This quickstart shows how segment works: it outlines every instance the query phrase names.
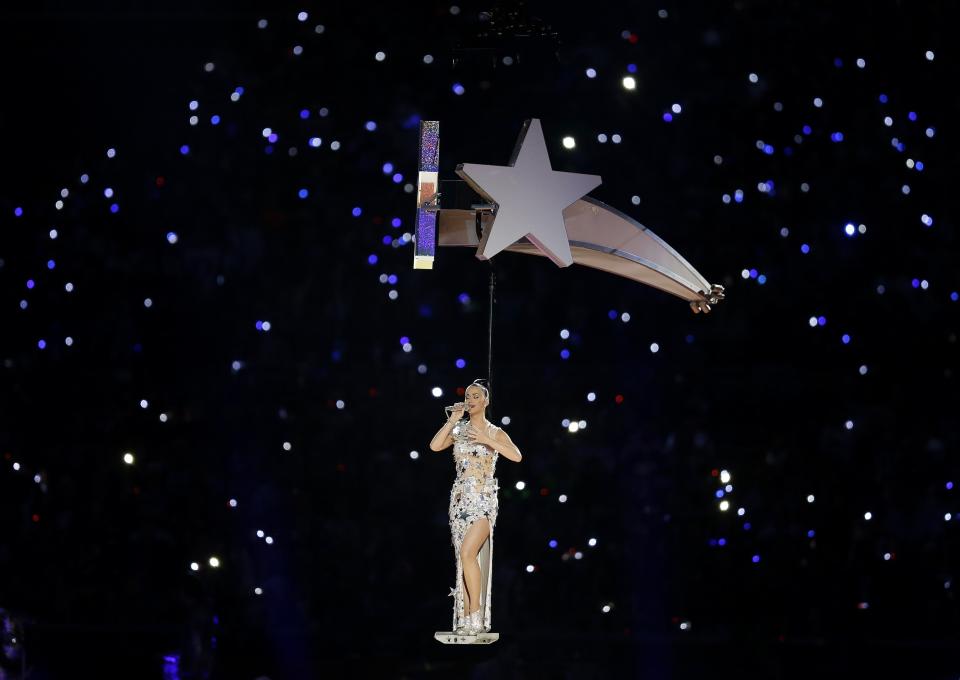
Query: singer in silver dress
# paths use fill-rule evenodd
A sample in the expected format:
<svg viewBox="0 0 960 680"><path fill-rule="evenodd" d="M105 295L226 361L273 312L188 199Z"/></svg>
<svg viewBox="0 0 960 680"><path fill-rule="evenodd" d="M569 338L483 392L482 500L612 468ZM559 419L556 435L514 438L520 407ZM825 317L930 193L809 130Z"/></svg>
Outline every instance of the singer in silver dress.
<svg viewBox="0 0 960 680"><path fill-rule="evenodd" d="M456 562L456 586L449 591L454 598L452 631L465 636L491 631L491 617L493 532L498 512L498 481L494 475L497 458L501 455L516 462L523 460L521 452L504 431L486 419L486 408L489 403L489 390L483 385L475 381L465 391L465 401L446 408L450 417L430 443L431 450L441 451L453 444L456 475L450 494L449 517ZM469 420L462 419L465 414L469 416Z"/></svg>

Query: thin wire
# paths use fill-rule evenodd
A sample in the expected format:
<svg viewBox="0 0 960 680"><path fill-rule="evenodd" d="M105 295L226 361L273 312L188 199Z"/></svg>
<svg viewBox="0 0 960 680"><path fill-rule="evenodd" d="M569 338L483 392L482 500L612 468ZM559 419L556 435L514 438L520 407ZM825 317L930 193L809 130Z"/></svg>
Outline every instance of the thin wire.
<svg viewBox="0 0 960 680"><path fill-rule="evenodd" d="M490 265L489 304L488 343L488 371L487 386L488 392L492 397L493 391L493 373L492 369L493 351L493 328L496 278L493 261L491 258ZM492 405L488 407L491 417L493 410Z"/></svg>

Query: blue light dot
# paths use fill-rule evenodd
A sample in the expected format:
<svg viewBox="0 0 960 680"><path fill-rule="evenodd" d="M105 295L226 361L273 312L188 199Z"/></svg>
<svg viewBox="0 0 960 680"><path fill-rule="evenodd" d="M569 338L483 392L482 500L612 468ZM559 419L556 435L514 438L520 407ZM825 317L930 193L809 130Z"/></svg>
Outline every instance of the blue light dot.
<svg viewBox="0 0 960 680"><path fill-rule="evenodd" d="M726 545L727 542L725 538L720 538L718 541L718 545L722 547Z"/></svg>
<svg viewBox="0 0 960 680"><path fill-rule="evenodd" d="M375 265L378 261L378 256L375 254L370 254L368 257L368 264L373 265Z"/></svg>
<svg viewBox="0 0 960 680"><path fill-rule="evenodd" d="M180 152L183 156L189 154L190 150L190 146L185 144L180 147Z"/></svg>
<svg viewBox="0 0 960 680"><path fill-rule="evenodd" d="M945 486L947 490L952 490L954 485L952 481L948 481Z"/></svg>
<svg viewBox="0 0 960 680"><path fill-rule="evenodd" d="M35 282L31 279L29 279L26 283L26 287L29 289L33 289L35 285Z"/></svg>
<svg viewBox="0 0 960 680"><path fill-rule="evenodd" d="M673 119L673 114L669 112L665 112L662 117L664 121L670 123Z"/></svg>
<svg viewBox="0 0 960 680"><path fill-rule="evenodd" d="M355 217L359 217L362 213L362 209L359 207L354 207L351 212L352 216Z"/></svg>
<svg viewBox="0 0 960 680"><path fill-rule="evenodd" d="M23 209L20 207L16 207L13 212L14 212L15 217L21 217L23 214Z"/></svg>
<svg viewBox="0 0 960 680"><path fill-rule="evenodd" d="M754 268L753 268L749 270L750 279L751 278L755 278L759 275L758 271Z"/></svg>
<svg viewBox="0 0 960 680"><path fill-rule="evenodd" d="M395 173L392 178L392 182L400 184L403 180L403 175L400 173Z"/></svg>
<svg viewBox="0 0 960 680"><path fill-rule="evenodd" d="M844 138L844 136L842 132L833 132L835 133L831 133L831 141L836 142L842 142Z"/></svg>
<svg viewBox="0 0 960 680"><path fill-rule="evenodd" d="M261 320L257 320L255 324L256 330L261 331L262 331L263 327L263 323Z"/></svg>
<svg viewBox="0 0 960 680"><path fill-rule="evenodd" d="M272 144L276 143L278 140L278 136L276 133L272 133L268 136L267 140Z"/></svg>
<svg viewBox="0 0 960 680"><path fill-rule="evenodd" d="M817 322L819 326L825 326L827 322L827 320L825 316L820 316L817 318Z"/></svg>
<svg viewBox="0 0 960 680"><path fill-rule="evenodd" d="M382 169L382 170L384 174L389 174L393 171L394 167L392 163L388 162L383 164Z"/></svg>
<svg viewBox="0 0 960 680"><path fill-rule="evenodd" d="M688 334L685 338L686 343L688 344L692 344L695 340L695 336L691 334Z"/></svg>
<svg viewBox="0 0 960 680"><path fill-rule="evenodd" d="M629 73L636 73L637 71L637 65L633 63L631 63L627 65L627 69Z"/></svg>
<svg viewBox="0 0 960 680"><path fill-rule="evenodd" d="M714 547L718 544L717 539L716 539L711 538L710 540L709 538L708 544L712 547Z"/></svg>
<svg viewBox="0 0 960 680"><path fill-rule="evenodd" d="M322 142L321 138L317 137L311 137L308 142L311 147L316 148L320 147L320 146Z"/></svg>
<svg viewBox="0 0 960 680"><path fill-rule="evenodd" d="M264 153L268 155L272 154L275 148L271 145L267 145L264 149Z"/></svg>
<svg viewBox="0 0 960 680"><path fill-rule="evenodd" d="M410 342L410 338L407 336L402 336L399 341L401 346L406 344Z"/></svg>
<svg viewBox="0 0 960 680"><path fill-rule="evenodd" d="M920 280L916 278L914 278L911 283L912 287L915 288L919 288L920 284Z"/></svg>
<svg viewBox="0 0 960 680"><path fill-rule="evenodd" d="M220 123L221 119L219 115L212 115L210 121L212 125L217 125Z"/></svg>
<svg viewBox="0 0 960 680"><path fill-rule="evenodd" d="M752 562L755 564L760 562L760 558L761 559L759 555L754 555L752 558Z"/></svg>
<svg viewBox="0 0 960 680"><path fill-rule="evenodd" d="M724 490L720 489L715 492L715 497L718 498L722 498L724 495Z"/></svg>
<svg viewBox="0 0 960 680"><path fill-rule="evenodd" d="M916 112L910 111L908 114L908 119L911 121L915 121L917 120L917 116Z"/></svg>
<svg viewBox="0 0 960 680"><path fill-rule="evenodd" d="M110 212L116 214L119 210L119 205L115 203L112 203L110 207Z"/></svg>
<svg viewBox="0 0 960 680"><path fill-rule="evenodd" d="M555 539L551 539L548 544L550 548L556 548L558 544L558 543Z"/></svg>
<svg viewBox="0 0 960 680"><path fill-rule="evenodd" d="M808 530L807 535L808 538L814 538L815 535L815 531L813 530Z"/></svg>
<svg viewBox="0 0 960 680"><path fill-rule="evenodd" d="M854 236L856 232L856 226L851 223L845 224L844 231L847 236Z"/></svg>
<svg viewBox="0 0 960 680"><path fill-rule="evenodd" d="M809 245L805 243L801 245L800 249L803 254L808 254L810 251L810 247Z"/></svg>
<svg viewBox="0 0 960 680"><path fill-rule="evenodd" d="M466 363L464 359L460 358L458 358L455 363L457 368L461 369L465 367Z"/></svg>
<svg viewBox="0 0 960 680"><path fill-rule="evenodd" d="M384 245L391 245L393 241L393 239L389 234L384 236L383 235L382 242Z"/></svg>
<svg viewBox="0 0 960 680"><path fill-rule="evenodd" d="M848 334L843 334L842 338L841 339L843 344L849 344L851 340L851 336Z"/></svg>
<svg viewBox="0 0 960 680"><path fill-rule="evenodd" d="M392 285L394 285L397 283L398 279L397 275L393 274L390 274L388 278L388 283Z"/></svg>
<svg viewBox="0 0 960 680"><path fill-rule="evenodd" d="M745 531L749 531L752 527L751 523L747 522L743 524L743 528Z"/></svg>
<svg viewBox="0 0 960 680"><path fill-rule="evenodd" d="M565 348L561 350L560 355L563 360L567 360L569 358L570 354L569 350Z"/></svg>
<svg viewBox="0 0 960 680"><path fill-rule="evenodd" d="M767 279L766 275L761 274L757 277L757 281L759 285L763 285L765 284Z"/></svg>
<svg viewBox="0 0 960 680"><path fill-rule="evenodd" d="M238 85L235 89L235 93L239 95L243 95L244 91L245 91L243 87Z"/></svg>
<svg viewBox="0 0 960 680"><path fill-rule="evenodd" d="M812 134L812 130L811 126L807 125L804 125L802 129L802 130L805 135L809 135Z"/></svg>
<svg viewBox="0 0 960 680"><path fill-rule="evenodd" d="M833 63L836 68L840 68L843 66L843 62L841 58L837 57L833 59Z"/></svg>
<svg viewBox="0 0 960 680"><path fill-rule="evenodd" d="M303 188L298 191L298 196L300 199L304 199L308 197L309 193L308 189L304 188Z"/></svg>
<svg viewBox="0 0 960 680"><path fill-rule="evenodd" d="M305 120L309 118L310 114L310 113L309 109L304 109L300 111L300 118Z"/></svg>
<svg viewBox="0 0 960 680"><path fill-rule="evenodd" d="M46 344L45 340L41 339L40 341L39 339L38 346L40 350L45 349L46 345Z"/></svg>
<svg viewBox="0 0 960 680"><path fill-rule="evenodd" d="M463 95L465 91L464 87L459 83L454 83L452 87L453 92L458 96Z"/></svg>
<svg viewBox="0 0 960 680"><path fill-rule="evenodd" d="M461 293L458 297L459 302L462 304L467 304L470 302L470 298L468 294L466 293Z"/></svg>
<svg viewBox="0 0 960 680"><path fill-rule="evenodd" d="M391 226L395 228L399 228L400 227L402 223L401 218L397 217L394 217L391 222Z"/></svg>
<svg viewBox="0 0 960 680"><path fill-rule="evenodd" d="M52 260L48 260L47 264L47 268L51 270L55 269L56 265L55 261L51 259Z"/></svg>
<svg viewBox="0 0 960 680"><path fill-rule="evenodd" d="M367 121L364 126L367 131L374 131L378 128L376 122L372 121Z"/></svg>
<svg viewBox="0 0 960 680"><path fill-rule="evenodd" d="M767 155L773 155L775 151L774 147L773 146L769 144L765 144L763 148L763 152Z"/></svg>
<svg viewBox="0 0 960 680"><path fill-rule="evenodd" d="M888 98L886 94L880 94L878 98L880 102L881 103L885 104L888 102Z"/></svg>
<svg viewBox="0 0 960 680"><path fill-rule="evenodd" d="M951 292L950 297L951 301L955 301L954 302L958 301L959 298L960 300L960 294L957 293L959 292L953 291L955 292Z"/></svg>
<svg viewBox="0 0 960 680"><path fill-rule="evenodd" d="M608 313L608 319L609 317L612 321L613 320L617 319L618 315L616 310L610 310Z"/></svg>

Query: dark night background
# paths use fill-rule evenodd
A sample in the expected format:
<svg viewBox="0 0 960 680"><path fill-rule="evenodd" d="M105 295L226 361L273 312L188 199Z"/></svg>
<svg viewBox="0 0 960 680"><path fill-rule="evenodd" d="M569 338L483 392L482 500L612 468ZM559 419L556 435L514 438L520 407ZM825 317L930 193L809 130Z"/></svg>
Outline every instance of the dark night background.
<svg viewBox="0 0 960 680"><path fill-rule="evenodd" d="M48 3L0 10L0 606L9 626L0 649L0 677L19 678L24 657L32 678L478 677L641 678L959 677L957 391L957 248L954 186L958 76L952 3L769 1L528 3L521 15L545 21L560 44L506 35L496 56L523 53L511 67L483 61L480 14L517 4L438 3L253 6L202 1L137 7ZM501 458L492 611L499 642L485 647L440 646L432 632L449 628L454 563L447 517L452 455L427 449L457 388L487 374L487 265L463 249L440 249L434 271L412 271L412 231L418 119L441 121L441 176L452 180L457 162L506 164L524 119L540 117L555 169L604 176L593 195L644 223L728 294L710 315L693 315L685 302L622 278L508 253L497 256L492 419L501 422L525 455L521 465ZM718 510L719 470L732 474L729 511ZM589 423L575 435L560 425L564 417ZM397 184L380 168L388 161L405 177ZM620 85L634 63L637 90ZM864 234L844 235L846 223L867 226Z"/></svg>

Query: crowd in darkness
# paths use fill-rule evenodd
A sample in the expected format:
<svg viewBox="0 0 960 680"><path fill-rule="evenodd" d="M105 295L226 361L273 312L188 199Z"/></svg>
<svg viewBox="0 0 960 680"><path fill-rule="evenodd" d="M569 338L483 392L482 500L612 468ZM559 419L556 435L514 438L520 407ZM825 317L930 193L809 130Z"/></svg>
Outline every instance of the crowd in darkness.
<svg viewBox="0 0 960 680"><path fill-rule="evenodd" d="M955 73L945 28L947 2L847 4L746 0L657 6L596 3L591 12L549 4L429 5L426 9L297 7L247 12L210 3L141 13L44 7L0 14L0 55L17 61L0 112L0 479L0 677L57 677L84 665L141 677L475 676L480 677L794 677L827 670L885 677L955 677L958 622L956 404L957 246L949 189ZM523 120L541 119L554 169L603 176L594 196L650 227L728 296L708 315L693 315L683 301L624 278L507 252L483 263L467 249L440 248L433 271L412 270L412 245L418 120L440 120L441 176L452 190L457 163L506 164ZM500 504L493 569L493 623L501 641L482 649L439 647L432 635L449 627L454 564L447 513L453 456L426 446L461 389L480 376L492 382L490 418L510 433L524 460L499 460ZM488 325L490 272L496 276L492 337Z"/></svg>

